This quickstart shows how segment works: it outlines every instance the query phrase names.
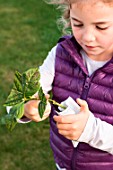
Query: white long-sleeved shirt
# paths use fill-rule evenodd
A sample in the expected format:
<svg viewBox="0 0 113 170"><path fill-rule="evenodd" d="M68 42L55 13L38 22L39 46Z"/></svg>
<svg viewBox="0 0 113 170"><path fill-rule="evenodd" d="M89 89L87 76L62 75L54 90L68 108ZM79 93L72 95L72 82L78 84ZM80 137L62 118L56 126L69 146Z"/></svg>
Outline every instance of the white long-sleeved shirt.
<svg viewBox="0 0 113 170"><path fill-rule="evenodd" d="M80 142L85 142L89 144L91 146L95 148L102 149L100 150L106 151L112 154L113 154L113 126L110 124L97 118L91 113L88 120L85 128L82 134L78 140ZM49 53L47 57L44 61L44 62L40 68L41 79L40 80L41 85L45 93L49 93L47 92L52 89L52 83L54 78L55 72L55 66L56 48L58 46L55 46ZM89 74L89 76L95 71L99 68L103 66L107 61L96 61L89 58L84 51L81 51L82 56L85 64L88 70Z"/></svg>

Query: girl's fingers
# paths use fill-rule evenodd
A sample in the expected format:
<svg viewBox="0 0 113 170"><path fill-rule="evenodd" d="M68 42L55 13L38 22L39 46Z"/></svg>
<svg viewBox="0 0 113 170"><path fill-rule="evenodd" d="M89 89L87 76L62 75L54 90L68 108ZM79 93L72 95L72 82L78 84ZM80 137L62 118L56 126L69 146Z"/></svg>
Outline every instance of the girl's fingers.
<svg viewBox="0 0 113 170"><path fill-rule="evenodd" d="M30 100L32 101L28 101L25 105L25 109L29 110L31 108L37 108L40 101L38 100Z"/></svg>
<svg viewBox="0 0 113 170"><path fill-rule="evenodd" d="M47 104L44 114L42 118L40 118L40 116L38 112L38 107L39 101L34 101L36 100L32 101L29 101L29 102L25 104L25 110L24 115L30 119L34 121L38 122L45 119L49 116L51 110L51 106L49 102L47 102Z"/></svg>
<svg viewBox="0 0 113 170"><path fill-rule="evenodd" d="M37 92L32 96L38 99L38 92Z"/></svg>
<svg viewBox="0 0 113 170"><path fill-rule="evenodd" d="M72 124L65 124L57 123L57 128L61 130L65 130L68 131L72 128L71 125Z"/></svg>
<svg viewBox="0 0 113 170"><path fill-rule="evenodd" d="M63 115L56 116L58 115L53 116L53 118L56 122L60 123L64 124L62 123L66 124L69 123L69 124L77 120L76 119L76 118L74 114L70 115L65 115L61 116Z"/></svg>
<svg viewBox="0 0 113 170"><path fill-rule="evenodd" d="M45 96L47 100L51 97L49 96L51 95L47 94Z"/></svg>

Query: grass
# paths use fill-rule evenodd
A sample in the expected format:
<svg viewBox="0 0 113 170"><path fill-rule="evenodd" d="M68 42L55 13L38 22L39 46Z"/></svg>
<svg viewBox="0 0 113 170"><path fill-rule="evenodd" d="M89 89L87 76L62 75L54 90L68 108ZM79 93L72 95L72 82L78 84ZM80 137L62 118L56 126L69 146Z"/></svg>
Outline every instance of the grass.
<svg viewBox="0 0 113 170"><path fill-rule="evenodd" d="M41 0L18 0L20 1L12 0L0 0L0 73L1 77L0 82L0 115L4 114L6 111L3 105L9 93L12 86L14 75L15 70L22 72L32 67L36 67L42 64L43 61L47 55L49 50L55 45L60 35L60 33L56 26L56 19L58 15L53 7L46 4ZM18 124L11 134L4 126L0 126L0 170L33 170L37 169L42 170L54 170L55 168L52 152L49 143L49 119L40 123L33 122L26 124Z"/></svg>

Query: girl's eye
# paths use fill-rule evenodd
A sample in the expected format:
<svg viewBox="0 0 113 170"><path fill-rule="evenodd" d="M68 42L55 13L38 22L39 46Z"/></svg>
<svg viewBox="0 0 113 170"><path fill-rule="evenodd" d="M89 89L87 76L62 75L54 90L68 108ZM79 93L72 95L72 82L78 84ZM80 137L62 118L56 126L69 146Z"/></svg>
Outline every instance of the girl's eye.
<svg viewBox="0 0 113 170"><path fill-rule="evenodd" d="M97 29L101 30L105 30L109 27L104 27L104 28L97 26L96 27Z"/></svg>
<svg viewBox="0 0 113 170"><path fill-rule="evenodd" d="M82 27L84 25L82 24L78 24L80 25L74 24L72 25L75 27Z"/></svg>

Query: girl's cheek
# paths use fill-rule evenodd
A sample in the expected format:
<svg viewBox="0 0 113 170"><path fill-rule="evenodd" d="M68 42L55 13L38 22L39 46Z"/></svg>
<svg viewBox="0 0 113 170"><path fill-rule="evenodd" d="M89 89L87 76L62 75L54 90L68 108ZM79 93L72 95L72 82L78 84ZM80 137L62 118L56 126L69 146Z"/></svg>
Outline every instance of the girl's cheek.
<svg viewBox="0 0 113 170"><path fill-rule="evenodd" d="M74 29L73 32L73 34L76 40L80 40L82 37L82 35L80 31L77 30L79 29Z"/></svg>

